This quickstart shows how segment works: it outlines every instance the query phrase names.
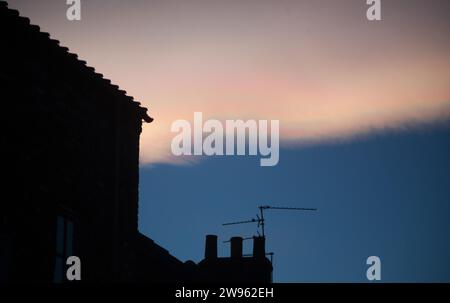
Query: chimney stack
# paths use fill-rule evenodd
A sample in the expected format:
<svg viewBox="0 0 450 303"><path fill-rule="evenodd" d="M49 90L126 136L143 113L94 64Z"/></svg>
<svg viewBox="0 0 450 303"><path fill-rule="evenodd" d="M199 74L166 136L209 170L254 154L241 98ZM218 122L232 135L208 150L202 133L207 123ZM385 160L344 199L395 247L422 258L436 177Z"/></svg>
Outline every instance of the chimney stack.
<svg viewBox="0 0 450 303"><path fill-rule="evenodd" d="M242 252L243 250L243 238L241 237L233 237L230 239L231 245L231 258L242 258L243 254Z"/></svg>
<svg viewBox="0 0 450 303"><path fill-rule="evenodd" d="M217 257L217 236L215 235L208 235L206 236L205 249L205 259L216 259Z"/></svg>
<svg viewBox="0 0 450 303"><path fill-rule="evenodd" d="M255 236L253 239L253 257L256 258L264 258L265 256L265 237L263 236Z"/></svg>

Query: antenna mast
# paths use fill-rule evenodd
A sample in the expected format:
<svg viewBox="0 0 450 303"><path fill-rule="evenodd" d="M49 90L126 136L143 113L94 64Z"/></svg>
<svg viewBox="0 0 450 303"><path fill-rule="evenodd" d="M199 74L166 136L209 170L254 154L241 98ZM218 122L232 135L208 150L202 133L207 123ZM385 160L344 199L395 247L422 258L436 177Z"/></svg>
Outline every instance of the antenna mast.
<svg viewBox="0 0 450 303"><path fill-rule="evenodd" d="M277 207L266 205L262 206L259 206L260 213L261 219L260 225L262 233L262 236L265 237L265 227L264 210L270 210L268 209L279 210L288 210L293 211L291 210L300 211L317 211L317 208L308 208L288 207Z"/></svg>
<svg viewBox="0 0 450 303"><path fill-rule="evenodd" d="M241 221L226 223L222 224L223 226L234 225L252 223L256 223L258 224L258 228L261 228L261 236L265 238L265 224L264 211L267 210L283 210L294 211L292 210L299 211L317 211L317 208L309 208L287 207L278 207L266 205L261 205L263 206L258 206L258 207L260 211L259 215L256 215L256 218L253 218L249 220ZM259 230L258 233L259 235Z"/></svg>

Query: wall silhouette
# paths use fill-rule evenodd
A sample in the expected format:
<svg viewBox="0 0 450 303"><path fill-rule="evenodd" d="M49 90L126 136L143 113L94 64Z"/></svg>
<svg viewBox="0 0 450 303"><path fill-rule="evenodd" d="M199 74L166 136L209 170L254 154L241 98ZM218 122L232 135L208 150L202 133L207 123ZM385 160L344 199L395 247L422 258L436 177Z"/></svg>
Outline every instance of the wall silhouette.
<svg viewBox="0 0 450 303"><path fill-rule="evenodd" d="M231 258L208 257L197 265L190 261L183 263L138 231L139 138L143 121L149 123L154 120L147 115L147 110L117 86L80 60L39 28L0 0L0 33L2 44L0 51L0 90L3 121L2 145L5 151L5 191L0 213L0 281L65 282L66 257L74 254L82 260L82 282L104 281L153 282L211 281L236 280L269 282L272 266L265 256L248 258L237 255Z"/></svg>

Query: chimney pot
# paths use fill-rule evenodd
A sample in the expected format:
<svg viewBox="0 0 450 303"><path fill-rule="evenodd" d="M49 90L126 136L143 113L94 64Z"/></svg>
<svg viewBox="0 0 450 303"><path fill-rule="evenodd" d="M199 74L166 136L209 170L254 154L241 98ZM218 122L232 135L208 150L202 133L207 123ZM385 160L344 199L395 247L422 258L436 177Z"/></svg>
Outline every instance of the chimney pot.
<svg viewBox="0 0 450 303"><path fill-rule="evenodd" d="M243 245L243 238L241 237L233 237L230 239L231 245L231 258L242 258L243 254L242 255Z"/></svg>
<svg viewBox="0 0 450 303"><path fill-rule="evenodd" d="M215 235L206 235L205 250L205 259L216 259L217 257L217 236Z"/></svg>
<svg viewBox="0 0 450 303"><path fill-rule="evenodd" d="M261 236L258 236L253 238L253 257L256 258L264 258L265 256L265 237Z"/></svg>

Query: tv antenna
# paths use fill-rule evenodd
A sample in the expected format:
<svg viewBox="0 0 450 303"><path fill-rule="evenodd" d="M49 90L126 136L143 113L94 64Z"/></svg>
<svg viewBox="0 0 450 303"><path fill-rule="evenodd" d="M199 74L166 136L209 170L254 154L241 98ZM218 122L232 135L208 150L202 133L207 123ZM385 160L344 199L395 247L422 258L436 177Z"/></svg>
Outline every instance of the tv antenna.
<svg viewBox="0 0 450 303"><path fill-rule="evenodd" d="M265 205L261 205L263 206L258 206L260 213L256 215L256 218L253 218L249 220L232 222L221 224L224 226L235 225L253 223L257 223L258 228L262 229L261 230L261 235L258 230L258 235L264 237L265 237L265 222L264 211L269 210L276 210L297 211L317 211L317 208L310 208L288 207L280 207Z"/></svg>

